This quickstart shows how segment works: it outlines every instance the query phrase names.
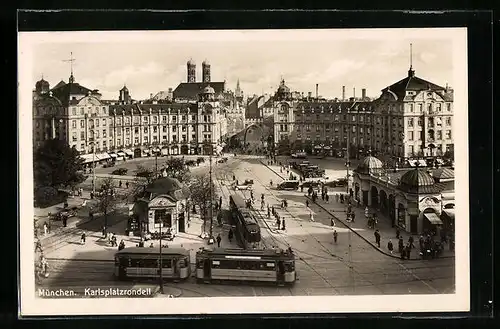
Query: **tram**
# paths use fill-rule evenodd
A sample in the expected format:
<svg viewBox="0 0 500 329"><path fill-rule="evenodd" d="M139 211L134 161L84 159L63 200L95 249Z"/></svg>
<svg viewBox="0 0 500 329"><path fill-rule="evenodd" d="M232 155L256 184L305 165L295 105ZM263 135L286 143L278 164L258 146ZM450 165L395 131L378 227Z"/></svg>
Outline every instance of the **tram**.
<svg viewBox="0 0 500 329"><path fill-rule="evenodd" d="M159 248L129 247L131 248L125 248L115 253L115 264L114 275L118 280L137 279L143 278L148 279L159 278L160 258L160 253ZM163 248L161 254L162 278L166 279L181 280L189 278L191 274L190 259L189 251L182 248Z"/></svg>
<svg viewBox="0 0 500 329"><path fill-rule="evenodd" d="M261 240L260 227L251 210L246 207L246 201L240 196L233 193L230 197L230 207L233 224L234 224L237 238L243 248L256 248Z"/></svg>
<svg viewBox="0 0 500 329"><path fill-rule="evenodd" d="M273 249L253 250L216 248L212 250L201 248L196 255L196 278L198 283L207 283L228 281L231 282L262 282L275 283L278 285L292 285L296 282L295 261L295 257L292 250Z"/></svg>

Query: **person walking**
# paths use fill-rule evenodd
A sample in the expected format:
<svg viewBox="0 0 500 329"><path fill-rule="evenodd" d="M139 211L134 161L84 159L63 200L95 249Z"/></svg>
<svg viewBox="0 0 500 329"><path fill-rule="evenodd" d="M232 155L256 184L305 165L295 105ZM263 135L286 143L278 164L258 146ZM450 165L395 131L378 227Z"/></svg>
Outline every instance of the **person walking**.
<svg viewBox="0 0 500 329"><path fill-rule="evenodd" d="M325 197L326 203L329 203L329 197L328 193L325 193Z"/></svg>
<svg viewBox="0 0 500 329"><path fill-rule="evenodd" d="M306 208L309 208L309 200L306 200Z"/></svg>
<svg viewBox="0 0 500 329"><path fill-rule="evenodd" d="M283 231L286 230L286 226L285 219L282 219L282 229Z"/></svg>
<svg viewBox="0 0 500 329"><path fill-rule="evenodd" d="M410 236L408 239L408 243L410 247L411 248L415 248L414 244L414 240L413 236Z"/></svg>
<svg viewBox="0 0 500 329"><path fill-rule="evenodd" d="M410 244L408 243L406 246L406 255L407 259L410 259L411 254L411 250L412 248Z"/></svg>
<svg viewBox="0 0 500 329"><path fill-rule="evenodd" d="M337 231L335 229L333 233L333 236L335 245L337 243L338 235Z"/></svg>
<svg viewBox="0 0 500 329"><path fill-rule="evenodd" d="M310 212L310 221L313 222L314 222L314 216L312 212Z"/></svg>
<svg viewBox="0 0 500 329"><path fill-rule="evenodd" d="M353 212L351 212L351 221L354 222L355 222L355 213Z"/></svg>
<svg viewBox="0 0 500 329"><path fill-rule="evenodd" d="M43 226L44 232L45 237L48 233L48 226L46 222L44 222Z"/></svg>
<svg viewBox="0 0 500 329"><path fill-rule="evenodd" d="M400 229L398 228L396 228L396 239L399 239L400 235Z"/></svg>
<svg viewBox="0 0 500 329"><path fill-rule="evenodd" d="M365 216L366 217L368 218L369 216L369 211L368 207L365 207L365 212L364 210Z"/></svg>
<svg viewBox="0 0 500 329"><path fill-rule="evenodd" d="M398 249L399 253L403 254L403 252L404 244L403 239L400 235L398 242Z"/></svg>
<svg viewBox="0 0 500 329"><path fill-rule="evenodd" d="M86 235L84 231L81 236L81 244L82 244L84 245L86 241Z"/></svg>
<svg viewBox="0 0 500 329"><path fill-rule="evenodd" d="M119 184L119 188L122 188L122 182L120 179Z"/></svg>
<svg viewBox="0 0 500 329"><path fill-rule="evenodd" d="M374 233L375 238L378 248L380 248L380 234L378 228Z"/></svg>
<svg viewBox="0 0 500 329"><path fill-rule="evenodd" d="M388 249L392 256L393 252L393 244L391 240L389 240L387 246Z"/></svg>
<svg viewBox="0 0 500 329"><path fill-rule="evenodd" d="M333 216L331 219L331 226L334 227L336 226L335 220Z"/></svg>
<svg viewBox="0 0 500 329"><path fill-rule="evenodd" d="M119 251L125 248L125 244L123 239L122 239L118 247L118 249Z"/></svg>
<svg viewBox="0 0 500 329"><path fill-rule="evenodd" d="M280 230L281 222L279 218L277 218L276 225L277 225L277 229Z"/></svg>
<svg viewBox="0 0 500 329"><path fill-rule="evenodd" d="M220 248L222 238L221 238L220 234L218 234L216 239L217 241L218 247Z"/></svg>

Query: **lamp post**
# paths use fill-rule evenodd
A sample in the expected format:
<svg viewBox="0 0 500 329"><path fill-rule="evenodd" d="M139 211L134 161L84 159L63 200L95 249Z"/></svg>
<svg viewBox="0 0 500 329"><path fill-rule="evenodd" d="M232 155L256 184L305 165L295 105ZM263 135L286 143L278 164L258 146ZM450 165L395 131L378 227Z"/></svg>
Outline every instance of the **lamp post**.
<svg viewBox="0 0 500 329"><path fill-rule="evenodd" d="M153 153L154 153L155 159L155 173L154 177L155 179L159 178L158 169L158 161L157 157L158 155L155 148L154 150L151 146L150 148L150 152Z"/></svg>
<svg viewBox="0 0 500 329"><path fill-rule="evenodd" d="M95 141L94 143L93 141L89 143L92 145L92 156L93 154L92 161L92 195L95 196Z"/></svg>
<svg viewBox="0 0 500 329"><path fill-rule="evenodd" d="M213 145L211 142L210 146L209 163L209 181L210 193L209 195L210 199L209 203L210 209L209 207L210 222L209 239L209 243L213 243L213 193L212 188L213 190L212 181L212 159L213 149Z"/></svg>

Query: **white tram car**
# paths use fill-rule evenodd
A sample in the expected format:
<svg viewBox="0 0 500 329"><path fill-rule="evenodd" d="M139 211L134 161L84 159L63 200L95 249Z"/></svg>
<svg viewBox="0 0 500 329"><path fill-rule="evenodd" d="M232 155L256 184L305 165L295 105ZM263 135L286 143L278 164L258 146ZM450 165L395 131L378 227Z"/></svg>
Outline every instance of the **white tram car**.
<svg viewBox="0 0 500 329"><path fill-rule="evenodd" d="M130 247L118 251L115 255L115 264L114 275L118 280L137 279L143 278L150 279L159 278L160 272L160 252L159 248ZM182 248L163 248L161 254L162 279L185 280L191 276L190 258L189 251Z"/></svg>
<svg viewBox="0 0 500 329"><path fill-rule="evenodd" d="M201 248L196 255L196 278L198 283L208 283L220 281L261 282L275 283L279 285L292 285L296 282L295 261L295 257L291 249L286 250L278 249L249 250L239 249L231 249L217 248L212 250Z"/></svg>

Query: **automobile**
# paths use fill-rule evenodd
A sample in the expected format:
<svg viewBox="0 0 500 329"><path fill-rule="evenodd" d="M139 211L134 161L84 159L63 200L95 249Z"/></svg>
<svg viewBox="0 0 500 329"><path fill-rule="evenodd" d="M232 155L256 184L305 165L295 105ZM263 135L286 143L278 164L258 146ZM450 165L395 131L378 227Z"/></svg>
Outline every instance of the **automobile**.
<svg viewBox="0 0 500 329"><path fill-rule="evenodd" d="M194 160L187 160L185 163L186 166L194 166L198 163Z"/></svg>
<svg viewBox="0 0 500 329"><path fill-rule="evenodd" d="M72 207L68 209L64 209L53 215L52 219L55 220L62 220L64 217L67 218L75 217L78 213L78 208L76 207Z"/></svg>
<svg viewBox="0 0 500 329"><path fill-rule="evenodd" d="M252 189L252 185L235 185L235 190L250 190Z"/></svg>
<svg viewBox="0 0 500 329"><path fill-rule="evenodd" d="M313 187L311 188L315 189L319 188L320 184L319 182L315 181L305 181L301 186L302 188L307 189L310 187Z"/></svg>
<svg viewBox="0 0 500 329"><path fill-rule="evenodd" d="M299 188L299 184L300 185L298 180L289 180L282 182L277 185L277 189L280 190L296 190Z"/></svg>
<svg viewBox="0 0 500 329"><path fill-rule="evenodd" d="M124 168L120 168L113 170L111 174L114 175L126 175L128 171L128 169Z"/></svg>
<svg viewBox="0 0 500 329"><path fill-rule="evenodd" d="M293 158L302 159L307 158L307 153L303 152L299 152L291 154L292 159Z"/></svg>
<svg viewBox="0 0 500 329"><path fill-rule="evenodd" d="M228 158L226 157L220 159L219 160L218 158L217 163L224 163L228 161Z"/></svg>
<svg viewBox="0 0 500 329"><path fill-rule="evenodd" d="M205 162L205 158L203 157L199 157L195 160L199 163L204 163Z"/></svg>
<svg viewBox="0 0 500 329"><path fill-rule="evenodd" d="M243 185L250 185L254 184L254 181L250 179L246 179L243 183Z"/></svg>

